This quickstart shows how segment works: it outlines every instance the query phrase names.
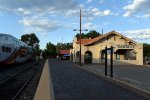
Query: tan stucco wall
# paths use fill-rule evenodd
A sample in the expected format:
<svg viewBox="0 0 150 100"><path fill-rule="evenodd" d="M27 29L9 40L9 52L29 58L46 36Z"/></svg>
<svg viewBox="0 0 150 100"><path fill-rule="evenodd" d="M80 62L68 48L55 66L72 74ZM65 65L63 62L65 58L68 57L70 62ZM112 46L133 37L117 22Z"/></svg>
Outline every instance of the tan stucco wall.
<svg viewBox="0 0 150 100"><path fill-rule="evenodd" d="M84 55L86 51L91 51L93 56L92 63L101 63L101 50L104 50L107 45L107 48L110 48L112 46L115 48L114 53L117 49L118 50L117 44L118 45L125 45L123 44L129 45L129 42L128 40L124 39L120 39L120 36L116 36L118 35L114 36L110 36L108 40L104 39L101 40L95 43L93 43L95 44L91 46L87 46L81 45L81 51L82 57L81 55L82 60L81 60L83 64L84 62ZM141 44L129 41L131 42L130 46L131 45L134 45L134 50L136 53L136 60L122 60L124 59L124 55L122 55L120 56L120 60L115 60L115 55L113 55L114 60L114 64L130 64L143 65L143 44ZM73 43L73 51L72 49L73 54L80 50L80 45L76 43L78 41L76 40L78 39L74 38ZM75 58L73 60L74 62L78 62L79 60L79 58L76 58L76 55L74 56ZM110 55L108 55L108 59L110 59Z"/></svg>

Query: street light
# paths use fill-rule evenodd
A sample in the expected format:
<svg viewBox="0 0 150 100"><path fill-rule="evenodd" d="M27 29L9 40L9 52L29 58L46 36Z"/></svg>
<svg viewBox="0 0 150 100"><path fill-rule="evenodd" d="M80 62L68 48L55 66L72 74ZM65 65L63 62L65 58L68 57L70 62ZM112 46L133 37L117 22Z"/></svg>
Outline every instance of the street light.
<svg viewBox="0 0 150 100"><path fill-rule="evenodd" d="M80 30L75 29L72 31L80 31L80 39L79 37L80 43L80 50L79 61L81 67L81 31L83 31L81 28L81 19L82 21L81 16L82 18L81 13L81 8L80 11ZM86 28L84 31L88 31Z"/></svg>

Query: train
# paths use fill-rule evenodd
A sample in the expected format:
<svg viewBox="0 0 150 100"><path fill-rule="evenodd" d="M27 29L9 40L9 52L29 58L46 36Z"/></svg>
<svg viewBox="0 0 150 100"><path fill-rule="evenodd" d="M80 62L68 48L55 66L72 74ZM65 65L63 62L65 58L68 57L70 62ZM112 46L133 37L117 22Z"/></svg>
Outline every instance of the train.
<svg viewBox="0 0 150 100"><path fill-rule="evenodd" d="M29 46L24 42L18 39L13 36L8 34L0 33L0 64L4 64L8 65L17 63L21 63L25 62L29 60L33 60L34 59L33 56L34 58L33 51L33 47Z"/></svg>

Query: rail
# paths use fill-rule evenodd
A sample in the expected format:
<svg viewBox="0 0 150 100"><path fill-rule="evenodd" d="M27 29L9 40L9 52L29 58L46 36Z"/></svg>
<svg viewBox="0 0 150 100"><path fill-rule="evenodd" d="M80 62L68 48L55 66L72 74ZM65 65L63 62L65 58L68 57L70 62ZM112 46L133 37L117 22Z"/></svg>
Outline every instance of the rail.
<svg viewBox="0 0 150 100"><path fill-rule="evenodd" d="M36 62L38 63L33 63L35 64L31 65L27 68L26 68L12 76L12 77L9 78L0 83L0 100L15 100L28 84L34 76L39 69L40 68L40 64L42 64L42 62Z"/></svg>

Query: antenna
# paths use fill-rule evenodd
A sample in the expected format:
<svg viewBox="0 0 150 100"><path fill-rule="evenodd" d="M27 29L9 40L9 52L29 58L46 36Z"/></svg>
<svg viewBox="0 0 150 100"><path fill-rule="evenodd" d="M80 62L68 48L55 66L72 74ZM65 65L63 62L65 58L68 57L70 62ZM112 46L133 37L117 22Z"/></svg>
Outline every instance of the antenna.
<svg viewBox="0 0 150 100"><path fill-rule="evenodd" d="M62 45L63 43L63 35L62 37Z"/></svg>
<svg viewBox="0 0 150 100"><path fill-rule="evenodd" d="M103 27L102 29L102 36L103 34Z"/></svg>
<svg viewBox="0 0 150 100"><path fill-rule="evenodd" d="M61 49L63 49L63 35L62 38Z"/></svg>

